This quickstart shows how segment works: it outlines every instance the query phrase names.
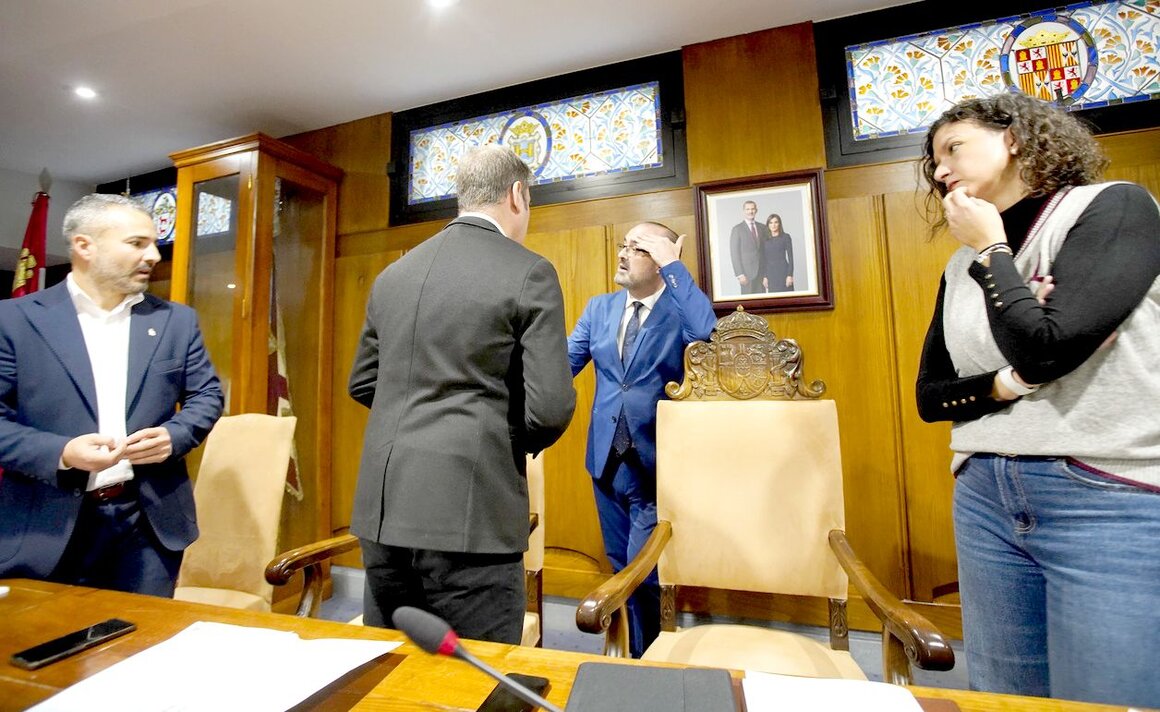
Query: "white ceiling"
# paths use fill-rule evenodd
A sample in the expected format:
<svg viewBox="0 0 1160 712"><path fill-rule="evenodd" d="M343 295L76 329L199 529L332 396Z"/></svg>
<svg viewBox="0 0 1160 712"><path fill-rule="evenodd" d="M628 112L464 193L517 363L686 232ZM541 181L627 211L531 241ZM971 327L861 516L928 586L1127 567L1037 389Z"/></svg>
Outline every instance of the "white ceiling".
<svg viewBox="0 0 1160 712"><path fill-rule="evenodd" d="M44 166L57 178L93 184L168 166L170 152L256 131L282 136L390 111L396 111L577 70L676 49L688 44L811 20L824 20L900 4L899 0L591 0L582 3L557 0L462 0L448 10L430 10L424 0L0 0L0 168L37 175ZM90 85L101 95L87 103L71 93L76 85Z"/></svg>

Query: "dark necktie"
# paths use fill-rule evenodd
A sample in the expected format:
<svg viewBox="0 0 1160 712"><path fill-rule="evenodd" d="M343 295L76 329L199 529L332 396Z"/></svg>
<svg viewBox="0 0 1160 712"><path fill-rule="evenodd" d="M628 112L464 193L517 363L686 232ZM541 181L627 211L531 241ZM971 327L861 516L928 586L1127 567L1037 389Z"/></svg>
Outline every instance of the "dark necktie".
<svg viewBox="0 0 1160 712"><path fill-rule="evenodd" d="M622 363L626 366L640 329L640 311L644 304L639 301L634 301L632 305L634 310L632 315L629 320L624 334L621 357Z"/></svg>
<svg viewBox="0 0 1160 712"><path fill-rule="evenodd" d="M622 348L622 364L627 364L640 329L640 311L643 304L636 300L633 304L634 311L626 327ZM612 447L617 456L623 456L630 448L632 444L623 405L616 424L612 442Z"/></svg>
<svg viewBox="0 0 1160 712"><path fill-rule="evenodd" d="M755 223L750 223L750 228L752 239L756 245L758 241L758 235L756 230Z"/></svg>

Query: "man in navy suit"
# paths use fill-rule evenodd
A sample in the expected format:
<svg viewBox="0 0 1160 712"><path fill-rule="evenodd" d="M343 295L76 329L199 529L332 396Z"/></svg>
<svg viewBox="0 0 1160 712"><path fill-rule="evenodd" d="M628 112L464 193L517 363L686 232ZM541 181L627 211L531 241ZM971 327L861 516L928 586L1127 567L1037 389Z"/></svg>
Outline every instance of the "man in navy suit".
<svg viewBox="0 0 1160 712"><path fill-rule="evenodd" d="M666 382L683 380L683 349L693 341L707 339L716 322L709 298L697 288L689 271L678 259L684 238L660 223L644 222L630 229L620 247L614 281L625 289L591 298L568 340L570 366L575 377L591 359L596 373L596 389L586 451L586 467L594 479L594 490L606 552L615 571L619 571L638 553L656 525L656 403L663 398ZM638 658L659 633L659 585L654 571L628 603L631 652Z"/></svg>
<svg viewBox="0 0 1160 712"><path fill-rule="evenodd" d="M221 414L223 402L220 385L205 349L193 310L145 293L153 266L160 260L152 218L133 201L115 195L89 195L76 202L64 216L64 234L70 245L72 271L62 284L18 299L0 302L0 468L0 577L27 577L171 597L184 549L198 537L195 509L183 457L203 440Z"/></svg>

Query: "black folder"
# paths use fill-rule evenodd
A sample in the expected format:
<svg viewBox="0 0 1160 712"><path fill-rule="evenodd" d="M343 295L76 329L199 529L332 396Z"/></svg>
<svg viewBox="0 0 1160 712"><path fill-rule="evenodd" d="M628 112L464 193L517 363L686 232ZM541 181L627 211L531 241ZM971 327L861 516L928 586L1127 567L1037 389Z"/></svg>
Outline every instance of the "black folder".
<svg viewBox="0 0 1160 712"><path fill-rule="evenodd" d="M598 663L582 663L579 667L566 707L567 712L737 712L731 676L723 669L649 667L645 666Z"/></svg>

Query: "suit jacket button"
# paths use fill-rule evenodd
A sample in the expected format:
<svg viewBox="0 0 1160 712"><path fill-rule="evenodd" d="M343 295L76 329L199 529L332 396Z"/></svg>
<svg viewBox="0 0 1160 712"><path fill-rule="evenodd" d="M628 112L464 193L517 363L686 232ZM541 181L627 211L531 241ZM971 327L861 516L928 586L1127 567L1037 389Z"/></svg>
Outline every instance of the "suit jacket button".
<svg viewBox="0 0 1160 712"><path fill-rule="evenodd" d="M625 383L621 385L622 391L628 392L629 388L629 384Z"/></svg>
<svg viewBox="0 0 1160 712"><path fill-rule="evenodd" d="M78 488L73 490L75 491L73 492L74 496L79 497L83 495L83 491Z"/></svg>
<svg viewBox="0 0 1160 712"><path fill-rule="evenodd" d="M611 416L609 421L615 424L618 420L618 418L614 416Z"/></svg>

